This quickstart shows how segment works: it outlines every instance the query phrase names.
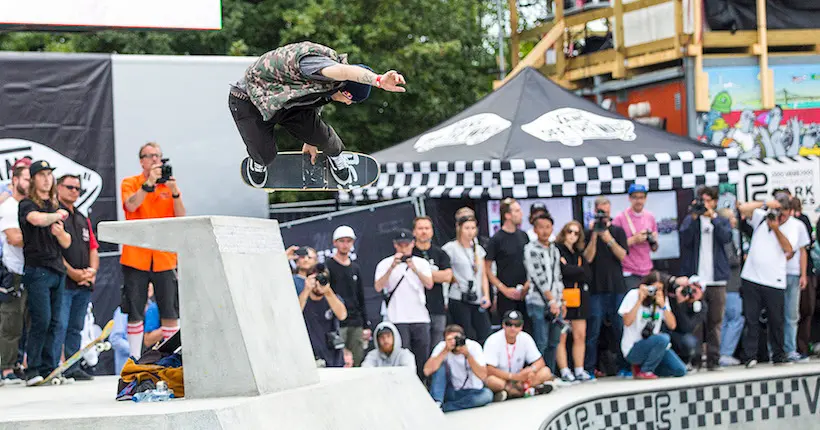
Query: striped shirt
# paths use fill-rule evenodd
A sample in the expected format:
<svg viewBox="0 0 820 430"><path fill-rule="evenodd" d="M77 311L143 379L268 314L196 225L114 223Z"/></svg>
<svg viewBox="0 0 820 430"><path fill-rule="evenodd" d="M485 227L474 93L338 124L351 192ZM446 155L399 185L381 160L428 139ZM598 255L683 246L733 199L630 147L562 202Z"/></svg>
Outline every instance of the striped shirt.
<svg viewBox="0 0 820 430"><path fill-rule="evenodd" d="M526 303L538 306L547 306L544 297L544 293L548 291L552 293L553 299L560 300L564 286L561 273L560 262L560 254L556 246L553 244L546 246L537 241L531 241L524 247L524 261L528 278L530 282L530 288L526 298Z"/></svg>

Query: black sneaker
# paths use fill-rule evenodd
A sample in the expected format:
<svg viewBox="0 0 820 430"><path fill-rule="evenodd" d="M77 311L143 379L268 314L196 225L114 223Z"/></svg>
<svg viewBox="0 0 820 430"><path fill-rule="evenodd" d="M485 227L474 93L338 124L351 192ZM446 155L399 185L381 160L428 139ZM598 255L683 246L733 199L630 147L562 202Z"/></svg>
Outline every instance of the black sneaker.
<svg viewBox="0 0 820 430"><path fill-rule="evenodd" d="M64 375L67 378L72 378L76 381L90 381L94 379L94 377L86 372L82 369L77 369L68 374Z"/></svg>
<svg viewBox="0 0 820 430"><path fill-rule="evenodd" d="M257 163L252 159L248 157L248 161L246 165L246 175L249 182L253 187L259 188L263 188L267 181L267 166Z"/></svg>
<svg viewBox="0 0 820 430"><path fill-rule="evenodd" d="M21 364L16 364L13 368L13 374L20 380L27 380L26 375L25 368L23 368Z"/></svg>
<svg viewBox="0 0 820 430"><path fill-rule="evenodd" d="M339 186L344 187L351 184L353 180L352 177L349 164L343 153L336 156L327 156L330 167L330 173L339 185Z"/></svg>

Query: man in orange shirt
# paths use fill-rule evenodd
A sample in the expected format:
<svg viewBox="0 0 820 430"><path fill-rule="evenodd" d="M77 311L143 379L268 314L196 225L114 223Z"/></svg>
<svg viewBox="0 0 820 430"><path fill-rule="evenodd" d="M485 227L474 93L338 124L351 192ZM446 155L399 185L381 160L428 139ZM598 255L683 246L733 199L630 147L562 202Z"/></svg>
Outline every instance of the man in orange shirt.
<svg viewBox="0 0 820 430"><path fill-rule="evenodd" d="M179 310L178 289L176 269L177 261L176 255L172 253L124 245L121 258L124 280L124 288L122 298L122 310L128 314L127 335L131 355L138 359L141 355L144 330L143 322L149 282L153 284L161 320L163 337L166 341L179 330ZM185 210L176 180L172 176L164 181L162 177L162 155L160 146L152 141L141 147L139 153L140 162L143 172L136 176L125 178L121 184L121 193L126 220L147 219L185 216Z"/></svg>

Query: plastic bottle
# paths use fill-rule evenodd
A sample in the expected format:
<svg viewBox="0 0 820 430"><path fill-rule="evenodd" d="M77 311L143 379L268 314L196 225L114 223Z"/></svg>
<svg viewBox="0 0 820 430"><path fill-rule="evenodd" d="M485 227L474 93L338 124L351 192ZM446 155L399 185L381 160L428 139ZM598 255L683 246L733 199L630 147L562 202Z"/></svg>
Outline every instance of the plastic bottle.
<svg viewBox="0 0 820 430"><path fill-rule="evenodd" d="M149 390L135 394L131 399L135 402L152 402L165 401L174 398L173 391L168 389L167 384L163 381L159 381L156 385L156 389Z"/></svg>

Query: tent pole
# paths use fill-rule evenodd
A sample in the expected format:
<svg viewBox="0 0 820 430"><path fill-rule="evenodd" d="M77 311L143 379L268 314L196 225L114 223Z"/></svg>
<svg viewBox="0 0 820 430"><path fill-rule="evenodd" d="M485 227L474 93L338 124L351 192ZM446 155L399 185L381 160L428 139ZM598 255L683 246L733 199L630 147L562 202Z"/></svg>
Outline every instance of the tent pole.
<svg viewBox="0 0 820 430"><path fill-rule="evenodd" d="M504 33L505 23L503 17L503 7L502 0L496 0L498 24L499 25L498 38L498 53L499 75L499 80L503 80L506 75L506 67L504 55Z"/></svg>

